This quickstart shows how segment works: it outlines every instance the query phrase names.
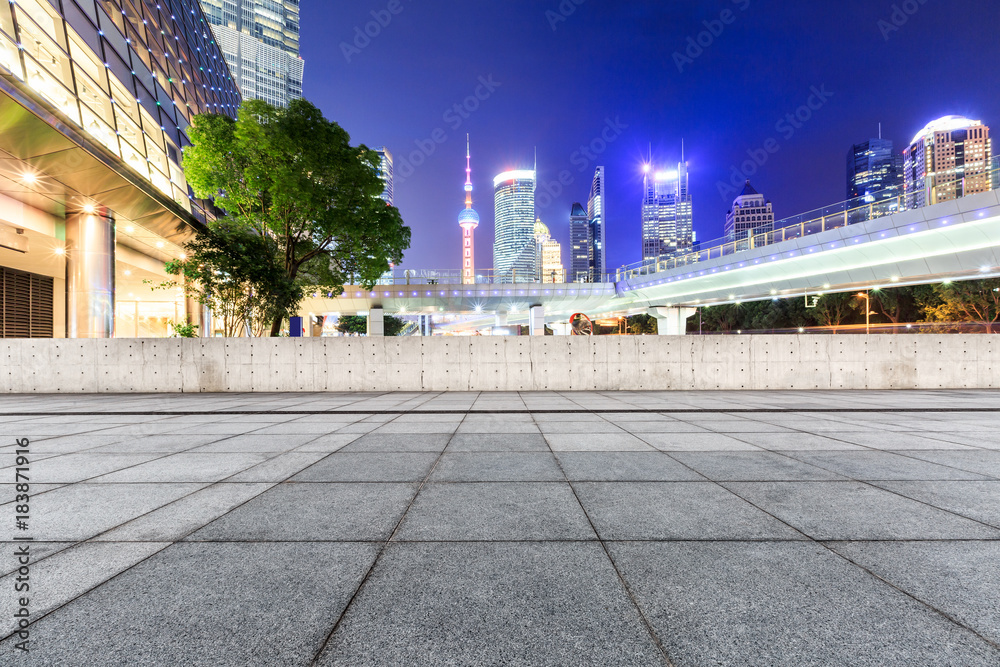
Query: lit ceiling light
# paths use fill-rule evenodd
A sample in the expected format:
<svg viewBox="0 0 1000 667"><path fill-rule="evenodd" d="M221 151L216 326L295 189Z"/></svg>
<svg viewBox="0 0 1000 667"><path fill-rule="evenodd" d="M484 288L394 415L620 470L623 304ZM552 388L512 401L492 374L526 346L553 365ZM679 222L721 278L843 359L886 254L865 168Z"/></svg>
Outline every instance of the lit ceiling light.
<svg viewBox="0 0 1000 667"><path fill-rule="evenodd" d="M65 249L61 247L58 247L54 249L55 254L60 255L64 255L65 253Z"/></svg>
<svg viewBox="0 0 1000 667"><path fill-rule="evenodd" d="M823 285L824 290L825 289L829 289L831 286L831 285L827 283Z"/></svg>
<svg viewBox="0 0 1000 667"><path fill-rule="evenodd" d="M777 294L777 290L773 289L770 292L771 295L775 295Z"/></svg>
<svg viewBox="0 0 1000 667"><path fill-rule="evenodd" d="M988 273L990 271L990 267L988 266L983 266L980 268L980 272L984 273Z"/></svg>
<svg viewBox="0 0 1000 667"><path fill-rule="evenodd" d="M135 229L134 227L130 225L125 228L125 231L128 233L132 233L136 230Z"/></svg>
<svg viewBox="0 0 1000 667"><path fill-rule="evenodd" d="M187 258L187 257L186 253L181 253L180 255L180 259L182 260L186 260ZM314 297L317 296L319 295L314 295Z"/></svg>
<svg viewBox="0 0 1000 667"><path fill-rule="evenodd" d="M83 211L88 214L92 214L96 211L95 207L91 204L87 204L83 207Z"/></svg>
<svg viewBox="0 0 1000 667"><path fill-rule="evenodd" d="M893 282L897 282L900 280L899 276L893 276L889 279Z"/></svg>
<svg viewBox="0 0 1000 667"><path fill-rule="evenodd" d="M164 247L164 243L162 241L159 241L155 243L157 248L162 248Z"/></svg>
<svg viewBox="0 0 1000 667"><path fill-rule="evenodd" d="M36 183L38 179L36 175L29 172L27 172L22 175L22 181L26 184L30 185Z"/></svg>
<svg viewBox="0 0 1000 667"><path fill-rule="evenodd" d="M131 276L131 271L129 270L125 270L124 273L125 276Z"/></svg>

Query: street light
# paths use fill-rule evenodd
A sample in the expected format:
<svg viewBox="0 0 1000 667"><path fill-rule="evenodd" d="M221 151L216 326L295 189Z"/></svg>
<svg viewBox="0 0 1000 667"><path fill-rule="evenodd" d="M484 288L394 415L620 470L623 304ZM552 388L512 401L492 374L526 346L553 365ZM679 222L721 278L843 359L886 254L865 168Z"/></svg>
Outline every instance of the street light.
<svg viewBox="0 0 1000 667"><path fill-rule="evenodd" d="M859 298L864 298L866 302L866 335L870 335L870 315L878 313L871 311L870 304L870 297L867 289L864 293L858 293L857 296Z"/></svg>

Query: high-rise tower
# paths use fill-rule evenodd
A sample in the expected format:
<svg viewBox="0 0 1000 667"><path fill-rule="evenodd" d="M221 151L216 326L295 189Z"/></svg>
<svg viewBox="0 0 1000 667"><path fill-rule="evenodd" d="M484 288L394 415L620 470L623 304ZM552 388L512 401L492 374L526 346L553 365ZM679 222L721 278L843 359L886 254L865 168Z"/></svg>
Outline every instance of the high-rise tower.
<svg viewBox="0 0 1000 667"><path fill-rule="evenodd" d="M218 44L241 91L244 99L260 99L278 107L287 107L290 100L302 97L302 87L304 62L299 55L299 0L285 0L278 2L271 0L200 0L205 14L212 27Z"/></svg>
<svg viewBox="0 0 1000 667"><path fill-rule="evenodd" d="M606 201L604 180L605 176L605 169L602 165L596 169L588 202L588 209L589 223L591 227L591 240L593 245L591 261L590 280L594 282L602 282L606 273L606 250L605 246L606 236Z"/></svg>
<svg viewBox="0 0 1000 667"><path fill-rule="evenodd" d="M908 210L960 198L967 195L989 191L992 187L990 164L992 153L990 129L980 121L957 116L948 116L931 122L915 136L910 145L904 152L904 186Z"/></svg>
<svg viewBox="0 0 1000 667"><path fill-rule="evenodd" d="M657 171L651 163L644 166L644 193L642 207L642 238L643 260L656 261L661 258L690 251L694 244L692 201L689 188L688 163L682 158L675 171Z"/></svg>
<svg viewBox="0 0 1000 667"><path fill-rule="evenodd" d="M383 181L385 186L381 198L391 206L394 205L394 191L393 184L394 180L393 171L393 158L392 154L387 147L380 146L372 149L379 155L380 162L379 169L379 176Z"/></svg>
<svg viewBox="0 0 1000 667"><path fill-rule="evenodd" d="M465 209L459 214L458 221L463 231L462 254L462 266L463 284L475 284L474 230L478 227L480 219L479 214L472 208L472 196L473 186L471 180L471 153L469 137L467 134L467 162L466 171L467 179L464 187L466 195L465 204Z"/></svg>
<svg viewBox="0 0 1000 667"><path fill-rule="evenodd" d="M501 174L494 178L495 198L495 224L494 269L497 279L503 282L532 282L536 279L537 263L534 235L536 170L513 170Z"/></svg>

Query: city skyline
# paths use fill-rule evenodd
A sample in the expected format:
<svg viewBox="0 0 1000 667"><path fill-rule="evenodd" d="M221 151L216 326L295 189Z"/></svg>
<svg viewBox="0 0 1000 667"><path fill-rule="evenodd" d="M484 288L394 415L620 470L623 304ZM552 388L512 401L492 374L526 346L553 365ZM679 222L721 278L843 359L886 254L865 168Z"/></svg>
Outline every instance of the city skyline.
<svg viewBox="0 0 1000 667"><path fill-rule="evenodd" d="M989 123L1000 117L1000 100L988 92L995 89L998 75L978 65L998 48L985 23L964 21L981 3L960 0L946 8L927 3L900 28L884 29L880 22L891 21L892 4L849 2L835 16L822 8L787 1L745 10L730 2L677 6L636 4L623 8L588 2L552 25L545 11L559 11L559 4L513 0L502 7L429 2L403 6L375 36L354 41L385 3L328 6L303 2L302 52L310 64L306 71L307 96L350 132L355 142L390 146L399 161L422 147L420 165L397 182L396 202L415 235L403 265L411 268L457 269L461 237L451 233L451 247L442 250L438 237L454 222L453 165L462 160L466 132L475 135L478 170L472 181L480 193L490 186L488 175L531 163L533 146L538 146L539 213L565 247L569 244L568 219L573 202L585 202L592 170L602 164L607 169L607 269L638 260L639 216L634 205L650 140L657 161L674 160L682 137L686 141L698 239L720 238L725 213L747 178L781 205L781 214L806 211L844 199L844 157L850 146L878 135L878 123L900 149L927 121L954 113ZM736 20L679 71L673 54L682 53L727 8L735 10ZM919 45L961 38L965 46L946 63ZM480 234L493 235L492 207L481 206ZM484 269L493 262L488 244L480 244L476 261ZM428 34L463 33L464 40L427 40ZM744 163L763 152L763 163L744 174ZM594 93L581 105L579 91ZM418 62L439 63L441 67L417 67ZM794 118L803 106L807 123ZM563 171L572 179L568 185L559 182ZM720 195L719 183L735 189ZM778 152L765 151L774 139ZM902 75L919 69L920 78Z"/></svg>

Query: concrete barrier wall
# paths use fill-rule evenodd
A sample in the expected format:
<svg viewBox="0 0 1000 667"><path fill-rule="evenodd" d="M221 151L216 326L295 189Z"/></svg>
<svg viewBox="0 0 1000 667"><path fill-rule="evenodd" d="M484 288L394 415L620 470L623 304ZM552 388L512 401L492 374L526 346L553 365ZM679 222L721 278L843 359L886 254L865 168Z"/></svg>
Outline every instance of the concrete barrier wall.
<svg viewBox="0 0 1000 667"><path fill-rule="evenodd" d="M0 340L0 393L365 391L654 390L1000 388L1000 335L801 335L776 336L598 337L502 337L245 339Z"/></svg>

